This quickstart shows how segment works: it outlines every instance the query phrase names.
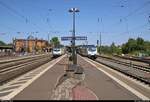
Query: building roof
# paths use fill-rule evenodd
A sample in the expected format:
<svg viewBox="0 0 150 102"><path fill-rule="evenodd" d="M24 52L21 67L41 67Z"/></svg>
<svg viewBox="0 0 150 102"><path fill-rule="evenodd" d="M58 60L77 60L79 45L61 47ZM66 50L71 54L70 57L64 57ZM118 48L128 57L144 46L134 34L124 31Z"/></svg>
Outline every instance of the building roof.
<svg viewBox="0 0 150 102"><path fill-rule="evenodd" d="M13 49L13 46L11 45L2 45L1 44L0 49Z"/></svg>
<svg viewBox="0 0 150 102"><path fill-rule="evenodd" d="M38 41L40 41L49 42L47 40L37 39L15 39L15 41L36 41L34 40Z"/></svg>

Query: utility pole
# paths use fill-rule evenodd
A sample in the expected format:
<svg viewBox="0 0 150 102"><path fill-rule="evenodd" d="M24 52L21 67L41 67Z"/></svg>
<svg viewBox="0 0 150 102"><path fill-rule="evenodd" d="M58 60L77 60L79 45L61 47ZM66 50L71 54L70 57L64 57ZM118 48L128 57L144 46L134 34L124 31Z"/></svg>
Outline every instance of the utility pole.
<svg viewBox="0 0 150 102"><path fill-rule="evenodd" d="M101 43L102 45L101 34L103 32L100 32L99 35L99 43L100 55L101 53ZM103 27L102 19L101 17L101 22ZM99 17L98 19L98 25L99 23ZM98 28L99 28L99 27L98 26Z"/></svg>
<svg viewBox="0 0 150 102"><path fill-rule="evenodd" d="M49 33L48 31L48 42L50 45Z"/></svg>
<svg viewBox="0 0 150 102"><path fill-rule="evenodd" d="M86 39L86 45L88 45L88 41Z"/></svg>
<svg viewBox="0 0 150 102"><path fill-rule="evenodd" d="M99 42L100 46L100 55L101 53L101 31L100 34L100 40L99 38L100 44Z"/></svg>

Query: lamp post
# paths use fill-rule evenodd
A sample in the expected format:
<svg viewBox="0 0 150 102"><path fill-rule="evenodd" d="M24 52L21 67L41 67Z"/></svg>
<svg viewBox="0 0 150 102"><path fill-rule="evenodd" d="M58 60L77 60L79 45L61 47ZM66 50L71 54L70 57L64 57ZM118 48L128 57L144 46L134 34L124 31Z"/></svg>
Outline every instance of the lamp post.
<svg viewBox="0 0 150 102"><path fill-rule="evenodd" d="M75 13L80 11L76 8L72 8L68 10L70 11L68 12L73 13L73 26L72 39L72 45L73 53L72 51L73 64L76 65L77 63L77 55L75 49Z"/></svg>

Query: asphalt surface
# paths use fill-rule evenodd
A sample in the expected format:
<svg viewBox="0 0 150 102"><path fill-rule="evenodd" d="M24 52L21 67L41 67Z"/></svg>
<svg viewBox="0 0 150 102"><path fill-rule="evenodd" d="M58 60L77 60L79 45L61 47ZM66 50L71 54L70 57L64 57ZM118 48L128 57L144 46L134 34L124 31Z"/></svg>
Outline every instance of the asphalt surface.
<svg viewBox="0 0 150 102"><path fill-rule="evenodd" d="M95 93L100 100L140 100L140 98L139 98L120 85L109 77L87 62L80 57L78 55L78 63L84 68L85 76L84 85Z"/></svg>
<svg viewBox="0 0 150 102"><path fill-rule="evenodd" d="M64 59L63 59L55 65L40 77L27 87L21 92L12 99L13 100L50 100L50 97L55 86L59 77L63 74L64 74L64 69L66 66L66 64L64 63L66 63Z"/></svg>

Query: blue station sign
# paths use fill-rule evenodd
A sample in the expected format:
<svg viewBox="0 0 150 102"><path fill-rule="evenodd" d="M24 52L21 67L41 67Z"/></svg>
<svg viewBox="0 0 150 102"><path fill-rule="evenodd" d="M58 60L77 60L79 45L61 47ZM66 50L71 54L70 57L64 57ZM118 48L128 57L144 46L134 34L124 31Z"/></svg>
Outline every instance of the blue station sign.
<svg viewBox="0 0 150 102"><path fill-rule="evenodd" d="M76 40L87 40L87 37L85 36L76 36L75 38L73 37L61 37L61 40L64 41L70 40L70 41L75 39Z"/></svg>

